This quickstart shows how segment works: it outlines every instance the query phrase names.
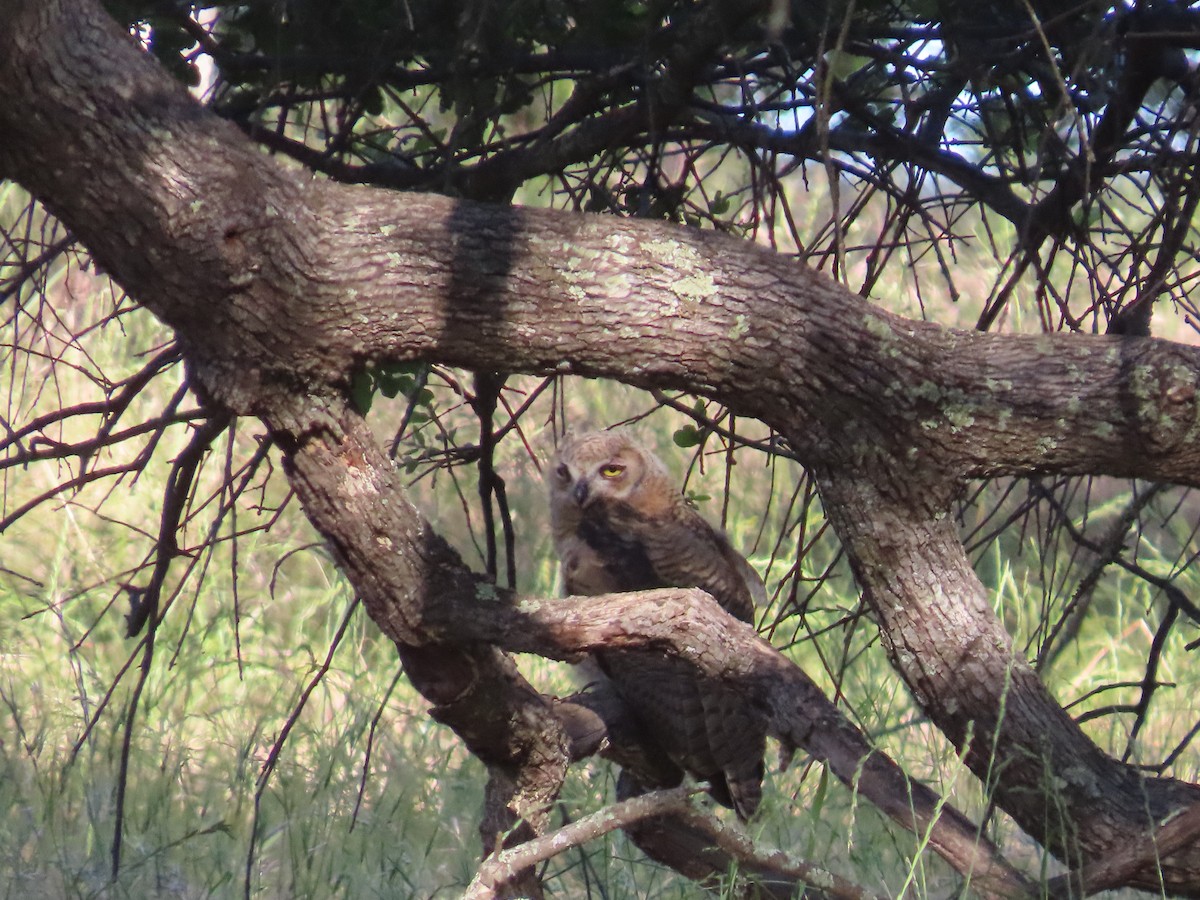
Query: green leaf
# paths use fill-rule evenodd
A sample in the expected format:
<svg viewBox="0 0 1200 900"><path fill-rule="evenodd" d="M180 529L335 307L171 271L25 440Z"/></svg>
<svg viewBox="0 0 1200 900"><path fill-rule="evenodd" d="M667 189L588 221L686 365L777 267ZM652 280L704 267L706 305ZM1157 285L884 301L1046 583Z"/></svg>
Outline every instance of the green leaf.
<svg viewBox="0 0 1200 900"><path fill-rule="evenodd" d="M382 114L384 109L384 98L380 85L374 85L363 95L362 100L364 110L371 115L378 116Z"/></svg>
<svg viewBox="0 0 1200 900"><path fill-rule="evenodd" d="M868 64L872 61L869 57L858 55L842 50L831 50L825 55L830 74L841 80L845 80Z"/></svg>
<svg viewBox="0 0 1200 900"><path fill-rule="evenodd" d="M675 431L673 435L673 440L676 445L682 448L689 448L699 445L701 441L701 435L694 425L689 424L682 427Z"/></svg>
<svg viewBox="0 0 1200 900"><path fill-rule="evenodd" d="M415 377L406 373L384 370L380 370L376 376L380 392L386 397L391 399L402 393L407 397L412 391L415 386Z"/></svg>
<svg viewBox="0 0 1200 900"><path fill-rule="evenodd" d="M364 368L354 373L351 386L351 399L354 406L360 414L365 415L370 411L374 397L375 379L369 371Z"/></svg>
<svg viewBox="0 0 1200 900"><path fill-rule="evenodd" d="M404 362L400 363L384 363L373 369L378 390L390 399L402 394L407 398L412 398L417 389L418 377L426 364L422 362ZM427 401L419 398L417 402L427 405ZM428 401L432 400L431 393Z"/></svg>

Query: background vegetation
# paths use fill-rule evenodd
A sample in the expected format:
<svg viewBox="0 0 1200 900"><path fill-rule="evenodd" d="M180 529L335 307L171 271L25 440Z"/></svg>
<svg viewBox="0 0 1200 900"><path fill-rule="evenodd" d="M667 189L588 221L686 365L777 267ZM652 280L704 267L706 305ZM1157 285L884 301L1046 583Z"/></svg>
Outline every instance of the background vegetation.
<svg viewBox="0 0 1200 900"><path fill-rule="evenodd" d="M126 635L130 584L154 562L149 549L196 411L170 334L121 294L38 205L11 186L2 200L4 336L0 341L5 427L39 423L0 460L0 894L7 897L198 897L252 894L273 897L451 897L470 880L477 864L483 770L449 732L431 721L285 489L256 425L244 421L213 447L187 500L153 665L140 674L142 644ZM922 715L889 666L808 478L772 434L709 403L572 379L506 379L491 413L485 389L466 371L414 368L363 371L358 386L378 433L411 476L419 506L472 563L536 596L557 592L540 469L563 429L628 422L660 450L708 517L721 523L766 579L771 600L758 621L894 758L988 828L1014 859L1053 875L1057 864L1013 826ZM736 155L695 135L656 135L641 148L615 150L590 169L530 177L507 193L519 203L661 218L732 231L794 253L892 310L949 324L1016 330L1105 330L1140 299L1122 286L1160 281L1156 334L1194 342L1188 289L1195 235L1187 205L1161 199L1174 170L1135 177L1085 211L1096 231L1059 238L1038 258L1016 224L963 196L949 199L910 171L906 207L890 184L865 175L826 121L823 161L781 163L762 146ZM1196 500L1188 490L1094 478L983 484L960 503L961 528L997 609L1055 694L1103 749L1160 773L1200 781L1194 629L1170 598L1197 596ZM523 128L536 135L566 98L570 79L488 74L508 50L450 19L423 18L421 47L392 49L450 69L469 44L476 68L403 88L346 66L312 75L263 66L266 49L287 61L320 47L336 56L381 30L371 3L346 18L312 20L313 4L297 4L289 25L253 3L224 7L199 30L175 9L152 15L140 4L110 4L166 63L203 86L212 105L276 151L331 177L472 193L458 175ZM957 882L939 860L801 758L784 774L772 765L763 813L749 825L760 838L890 895L944 896ZM648 863L619 835L556 860L545 884L560 897L694 896L699 889ZM1007 83L977 81L971 109L954 114L1047 164L1087 144L1086 125L1059 128ZM573 7L580 46L607 53L645 32L653 4L612 4L594 19ZM593 761L573 773L559 815L576 818L611 796L612 773ZM769 117L791 138L811 127L820 78L810 94L775 91ZM74 460L55 452L46 434L64 446L158 417L165 426ZM561 26L517 4L508 38L533 53ZM866 91L877 70L843 46L820 57L852 87ZM535 658L521 664L549 692L571 691L570 673ZM114 884L110 856L119 801L125 818L125 863ZM1149 250L1171 228L1183 261L1167 269ZM1193 137L1158 122L1165 144L1188 150ZM115 416L88 407L126 392L130 402ZM1050 87L1018 71L1027 100ZM1181 105L1164 90L1150 99L1172 113ZM1031 202L1040 196L1036 181L1015 188ZM980 167L1017 168L979 152ZM728 104L737 90L726 83L712 101Z"/></svg>

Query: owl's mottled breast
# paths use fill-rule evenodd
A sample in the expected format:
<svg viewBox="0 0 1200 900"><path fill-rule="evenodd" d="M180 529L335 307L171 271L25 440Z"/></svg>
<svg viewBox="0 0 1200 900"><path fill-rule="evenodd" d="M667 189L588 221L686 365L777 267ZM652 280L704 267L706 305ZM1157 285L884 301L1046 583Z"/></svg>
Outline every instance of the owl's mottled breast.
<svg viewBox="0 0 1200 900"><path fill-rule="evenodd" d="M611 590L617 592L647 590L661 586L653 565L642 543L630 535L617 532L603 518L591 517L580 522L576 534L584 544L598 555L611 581Z"/></svg>

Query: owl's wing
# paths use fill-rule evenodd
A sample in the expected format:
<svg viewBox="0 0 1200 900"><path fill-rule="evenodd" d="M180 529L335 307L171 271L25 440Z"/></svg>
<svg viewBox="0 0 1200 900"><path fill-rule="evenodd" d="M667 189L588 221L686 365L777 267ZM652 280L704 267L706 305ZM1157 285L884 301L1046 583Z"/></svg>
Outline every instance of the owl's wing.
<svg viewBox="0 0 1200 900"><path fill-rule="evenodd" d="M734 809L743 821L753 815L760 803L766 738L765 720L736 692L719 683L696 679L694 670L665 655L643 652L605 651L597 655L601 666L650 736L670 758L697 779L710 782L713 798Z"/></svg>
<svg viewBox="0 0 1200 900"><path fill-rule="evenodd" d="M725 543L742 577L744 583L751 596L753 609L767 605L768 598L765 585L761 576L748 560L733 548L726 538ZM753 615L749 621L753 622Z"/></svg>
<svg viewBox="0 0 1200 900"><path fill-rule="evenodd" d="M711 684L703 687L701 694L707 733L713 761L720 770L721 780L712 779L713 796L725 805L733 808L744 821L754 814L761 800L766 746L766 723L762 716L747 704L742 695L719 684Z"/></svg>
<svg viewBox="0 0 1200 900"><path fill-rule="evenodd" d="M733 548L724 534L715 528L691 508L681 505L676 514L665 521L646 520L637 527L643 538L644 549L659 585L700 588L711 594L725 610L743 621L753 623L756 602L765 602L766 596L762 581L752 566Z"/></svg>

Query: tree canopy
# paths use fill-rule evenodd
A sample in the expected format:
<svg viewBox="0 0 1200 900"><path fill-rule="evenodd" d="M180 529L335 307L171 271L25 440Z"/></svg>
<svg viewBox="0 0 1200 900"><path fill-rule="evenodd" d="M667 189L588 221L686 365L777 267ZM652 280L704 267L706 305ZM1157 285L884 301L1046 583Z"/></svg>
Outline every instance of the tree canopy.
<svg viewBox="0 0 1200 900"><path fill-rule="evenodd" d="M1200 355L1185 343L1195 319L1195 63L1200 21L1190 4L788 2L539 2L169 3L3 0L0 49L0 172L34 199L6 225L0 300L14 335L4 349L12 361L34 351L23 322L64 316L47 280L68 259L84 256L173 331L175 341L92 406L4 422L4 467L67 462L58 488L0 513L0 532L38 506L94 480L137 472L167 429L187 429L143 568L129 579L130 627L149 670L196 469L240 416L261 420L269 436L249 459L228 467L229 505L270 453L412 681L490 773L484 846L511 848L481 869L476 895L538 890L533 869L567 765L600 750L636 769L638 740L602 691L554 703L525 681L509 653L571 659L598 646L664 652L737 689L769 715L772 735L788 750L809 754L896 822L922 836L983 896L1076 895L1118 885L1200 896L1200 787L1102 750L1047 690L1040 673L1077 625L1105 571L1122 566L1162 592L1161 641L1200 618L1178 581L1195 555L1189 531L1165 574L1152 571L1124 546L1165 486L1200 484ZM1005 813L1066 866L1043 887L967 818L889 759L788 656L693 590L557 600L516 596L513 529L495 449L522 434L505 386L513 374L538 375L547 391L566 375L610 378L649 390L694 416L679 445L715 442L797 462L833 529L896 672ZM440 461L476 467L487 544L483 571L472 571L413 504L397 456L433 371L445 370L480 427L472 440L448 438ZM1016 647L976 570L975 547L999 526L991 515L1045 530L1041 545L1096 560L1043 620L1034 652ZM673 794L659 799L657 828L622 820L645 851L699 881L721 876L735 861L758 892L785 892L815 876L730 841L695 808ZM1096 539L1075 502L1085 475L1143 479L1109 532ZM374 396L404 394L410 403L390 454L363 417ZM182 360L187 386L151 412L128 412L147 384ZM968 528L977 480L1027 485L1027 499L993 506ZM81 416L100 416L93 438L52 440L52 429ZM1157 686L1152 654L1132 728L1136 736ZM805 613L797 576L774 624ZM89 464L119 445L140 448L122 468ZM960 264L968 249L991 259L986 271ZM762 433L735 428L738 418L758 419Z"/></svg>

